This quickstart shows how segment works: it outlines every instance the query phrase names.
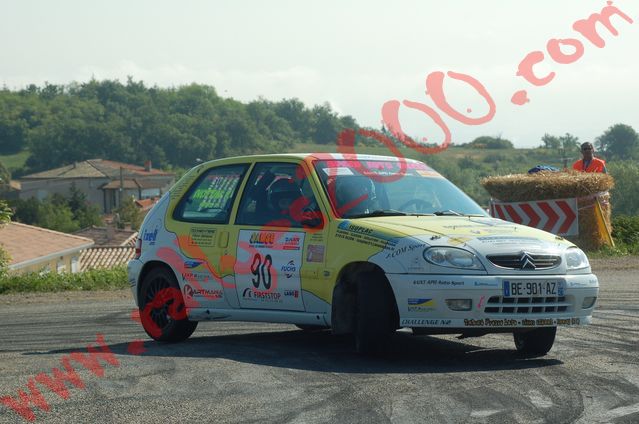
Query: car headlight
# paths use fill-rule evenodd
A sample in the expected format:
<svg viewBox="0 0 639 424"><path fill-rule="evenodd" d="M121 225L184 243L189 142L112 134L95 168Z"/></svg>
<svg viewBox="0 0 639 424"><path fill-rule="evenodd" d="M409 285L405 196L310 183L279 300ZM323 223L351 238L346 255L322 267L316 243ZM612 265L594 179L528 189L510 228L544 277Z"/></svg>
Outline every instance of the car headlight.
<svg viewBox="0 0 639 424"><path fill-rule="evenodd" d="M576 247L572 247L566 250L566 262L567 270L573 270L586 268L590 266L589 262L584 252L580 249Z"/></svg>
<svg viewBox="0 0 639 424"><path fill-rule="evenodd" d="M482 265L477 256L470 252L462 249L447 247L431 247L423 251L423 256L425 260L435 265L446 267L476 270L485 270L484 266Z"/></svg>

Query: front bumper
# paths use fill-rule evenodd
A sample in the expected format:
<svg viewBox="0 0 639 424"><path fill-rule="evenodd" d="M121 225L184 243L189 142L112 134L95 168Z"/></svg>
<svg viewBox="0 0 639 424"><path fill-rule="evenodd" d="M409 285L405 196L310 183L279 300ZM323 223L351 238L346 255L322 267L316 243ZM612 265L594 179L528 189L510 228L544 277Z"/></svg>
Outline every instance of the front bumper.
<svg viewBox="0 0 639 424"><path fill-rule="evenodd" d="M435 275L413 274L387 274L397 302L401 327L462 328L488 329L521 328L530 328L563 325L586 325L590 323L595 304L587 308L583 308L585 298L598 296L599 284L596 276L592 274L565 275L517 276L510 275L490 276ZM504 296L504 281L524 281L550 281L561 282L564 291L554 296L522 296L516 297ZM471 310L456 311L449 308L446 299L471 299Z"/></svg>

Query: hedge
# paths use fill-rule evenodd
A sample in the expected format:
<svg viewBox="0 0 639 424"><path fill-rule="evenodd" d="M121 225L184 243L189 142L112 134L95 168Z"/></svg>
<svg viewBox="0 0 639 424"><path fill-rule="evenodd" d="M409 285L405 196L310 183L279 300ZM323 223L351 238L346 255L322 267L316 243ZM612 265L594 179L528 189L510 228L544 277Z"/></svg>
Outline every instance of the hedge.
<svg viewBox="0 0 639 424"><path fill-rule="evenodd" d="M111 269L100 269L90 270L78 273L53 273L41 274L33 273L21 275L10 275L0 278L0 294L28 292L54 292L74 290L75 291L83 290L87 291L94 290L113 290L125 288L129 286L127 278L126 268L124 266Z"/></svg>

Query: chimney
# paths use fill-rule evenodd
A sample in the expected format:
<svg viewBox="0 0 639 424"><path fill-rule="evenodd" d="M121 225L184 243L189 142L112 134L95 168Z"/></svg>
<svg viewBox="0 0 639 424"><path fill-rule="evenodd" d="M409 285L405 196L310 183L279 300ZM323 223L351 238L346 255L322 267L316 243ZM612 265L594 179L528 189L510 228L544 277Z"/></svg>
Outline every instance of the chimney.
<svg viewBox="0 0 639 424"><path fill-rule="evenodd" d="M146 172L151 172L152 170L152 162L151 160L147 160L146 162L145 160L144 167Z"/></svg>

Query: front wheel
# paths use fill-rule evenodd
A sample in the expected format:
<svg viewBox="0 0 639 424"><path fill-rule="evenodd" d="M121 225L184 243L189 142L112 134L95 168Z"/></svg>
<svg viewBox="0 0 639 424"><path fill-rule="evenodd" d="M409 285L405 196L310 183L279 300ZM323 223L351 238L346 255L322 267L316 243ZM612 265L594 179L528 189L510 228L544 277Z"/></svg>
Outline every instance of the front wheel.
<svg viewBox="0 0 639 424"><path fill-rule="evenodd" d="M175 276L171 271L165 268L155 268L146 275L141 283L140 300L140 314L143 327L147 334L154 340L168 342L178 342L186 339L193 333L197 326L197 321L188 321L183 298Z"/></svg>
<svg viewBox="0 0 639 424"><path fill-rule="evenodd" d="M366 354L379 353L387 347L390 337L395 329L392 322L393 310L391 303L395 301L392 292L385 279L377 273L373 272L360 273L357 282L357 287L355 339L355 345L357 353Z"/></svg>
<svg viewBox="0 0 639 424"><path fill-rule="evenodd" d="M546 354L553 346L556 334L556 327L544 327L526 332L514 333L514 340L517 350L521 353L531 355L537 355L541 356Z"/></svg>

